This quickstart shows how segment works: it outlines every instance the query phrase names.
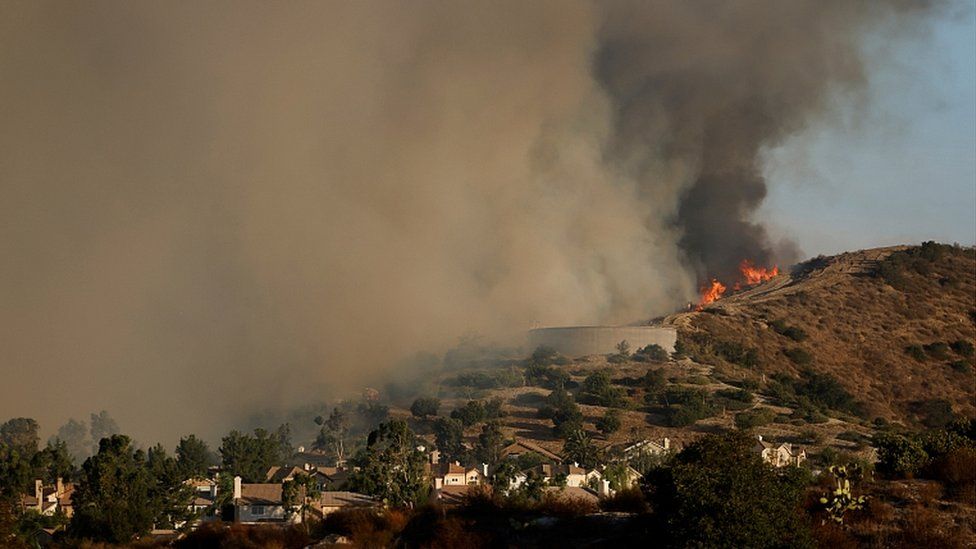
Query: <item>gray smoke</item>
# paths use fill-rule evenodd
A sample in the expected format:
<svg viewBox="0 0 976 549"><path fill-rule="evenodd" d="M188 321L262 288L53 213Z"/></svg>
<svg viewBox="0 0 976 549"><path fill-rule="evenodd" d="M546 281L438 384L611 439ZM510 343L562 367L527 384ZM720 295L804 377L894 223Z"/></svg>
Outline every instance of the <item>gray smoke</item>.
<svg viewBox="0 0 976 549"><path fill-rule="evenodd" d="M512 343L531 325L627 322L670 311L695 298L698 277L725 274L738 259L771 260L769 238L751 214L766 192L758 160L763 150L823 113L832 87L857 87L864 78L858 43L865 29L911 11L882 2L671 2L605 3L559 0L532 2L73 2L0 3L0 220L0 417L35 416L49 433L66 418L108 408L124 430L144 440L170 440L187 431L210 437L258 409L328 397L376 381L397 359L419 350L442 350L466 332Z"/></svg>

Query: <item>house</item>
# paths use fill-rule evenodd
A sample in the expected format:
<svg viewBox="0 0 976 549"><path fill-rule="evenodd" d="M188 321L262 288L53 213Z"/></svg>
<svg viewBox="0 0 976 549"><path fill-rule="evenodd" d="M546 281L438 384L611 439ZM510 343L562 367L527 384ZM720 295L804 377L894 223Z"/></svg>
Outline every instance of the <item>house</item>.
<svg viewBox="0 0 976 549"><path fill-rule="evenodd" d="M563 462L562 457L557 454L542 447L536 444L523 440L516 439L513 443L503 449L502 454L503 459L516 459L524 454L533 453L540 455L545 459L557 463Z"/></svg>
<svg viewBox="0 0 976 549"><path fill-rule="evenodd" d="M764 461L775 467L798 466L807 459L805 451L801 446L794 449L790 443L783 443L777 444L764 440L762 436L758 435L756 444L753 449L758 453Z"/></svg>
<svg viewBox="0 0 976 549"><path fill-rule="evenodd" d="M266 474L266 483L281 483L294 480L296 476L301 474L310 476L315 480L317 488L321 491L326 489L329 485L332 479L325 473L313 466L306 465L305 467L299 467L295 466L291 467L271 466Z"/></svg>
<svg viewBox="0 0 976 549"><path fill-rule="evenodd" d="M21 496L21 506L23 510L32 509L45 516L53 516L60 510L66 517L71 517L73 513L72 498L75 487L74 483L65 483L59 476L54 485L45 485L41 479L35 479L34 494Z"/></svg>
<svg viewBox="0 0 976 549"><path fill-rule="evenodd" d="M190 510L198 516L204 521L215 520L219 516L217 511L214 507L217 496L218 486L216 481L208 478L187 479L186 484L193 488L193 496L189 506Z"/></svg>
<svg viewBox="0 0 976 549"><path fill-rule="evenodd" d="M607 455L614 456L617 460L629 462L638 459L653 456L662 456L668 454L672 449L670 438L664 437L661 442L652 441L647 439L643 439L638 441L607 446L604 450Z"/></svg>
<svg viewBox="0 0 976 549"><path fill-rule="evenodd" d="M548 484L561 483L561 479L565 479L565 487L576 488L598 485L602 480L602 474L596 470L587 470L574 463L570 465L544 463L518 473L511 482L510 488L517 488L524 484L527 480L530 472L534 472L536 477Z"/></svg>
<svg viewBox="0 0 976 549"><path fill-rule="evenodd" d="M451 485L447 486L443 486L432 493L433 497L442 505L450 507L460 506L464 504L471 490L476 489L481 489L481 487L477 488L469 485ZM488 485L483 485L483 488L490 489Z"/></svg>
<svg viewBox="0 0 976 549"><path fill-rule="evenodd" d="M298 522L302 519L299 513L292 513L283 502L283 488L281 483L242 483L242 478L237 475L234 479L234 492L233 496L234 514L234 522L244 523L289 522Z"/></svg>
<svg viewBox="0 0 976 549"><path fill-rule="evenodd" d="M465 467L456 461L452 463L436 463L431 465L431 478L434 489L437 490L444 486L460 486L479 485L485 483L487 478L487 464L483 464L479 467L471 466Z"/></svg>
<svg viewBox="0 0 976 549"><path fill-rule="evenodd" d="M313 510L319 515L323 517L331 513L341 510L352 508L367 508L380 506L380 502L370 496L358 493L345 491L327 491L321 493L320 497L317 501L313 503Z"/></svg>

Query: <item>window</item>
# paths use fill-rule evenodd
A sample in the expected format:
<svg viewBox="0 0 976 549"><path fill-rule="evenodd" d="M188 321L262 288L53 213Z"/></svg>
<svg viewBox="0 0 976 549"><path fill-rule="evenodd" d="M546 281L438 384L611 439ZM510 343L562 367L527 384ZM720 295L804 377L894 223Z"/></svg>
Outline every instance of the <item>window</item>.
<svg viewBox="0 0 976 549"><path fill-rule="evenodd" d="M265 515L266 511L266 510L265 506L257 505L253 506L251 506L250 511L251 509L251 514L257 516Z"/></svg>

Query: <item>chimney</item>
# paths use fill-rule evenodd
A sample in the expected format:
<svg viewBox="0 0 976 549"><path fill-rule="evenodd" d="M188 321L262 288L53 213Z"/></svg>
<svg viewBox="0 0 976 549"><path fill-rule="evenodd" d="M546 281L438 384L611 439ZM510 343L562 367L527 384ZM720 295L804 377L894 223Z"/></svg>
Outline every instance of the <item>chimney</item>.
<svg viewBox="0 0 976 549"><path fill-rule="evenodd" d="M430 453L430 462L433 466L434 465L440 462L440 452L437 450L432 450Z"/></svg>
<svg viewBox="0 0 976 549"><path fill-rule="evenodd" d="M666 450L670 448L670 442L668 437L664 437L663 442L663 448Z"/></svg>
<svg viewBox="0 0 976 549"><path fill-rule="evenodd" d="M234 490L233 499L236 500L242 498L242 480L240 476L234 476Z"/></svg>
<svg viewBox="0 0 976 549"><path fill-rule="evenodd" d="M43 481L40 479L35 479L35 491L36 507L39 512L43 510Z"/></svg>
<svg viewBox="0 0 976 549"><path fill-rule="evenodd" d="M604 479L600 482L599 491L599 495L605 497L610 497L610 482Z"/></svg>
<svg viewBox="0 0 976 549"><path fill-rule="evenodd" d="M758 440L761 442L763 439L762 435L757 435Z"/></svg>
<svg viewBox="0 0 976 549"><path fill-rule="evenodd" d="M441 489L443 486L443 478L439 477L435 477L435 484L434 488L437 490Z"/></svg>
<svg viewBox="0 0 976 549"><path fill-rule="evenodd" d="M483 476L487 479L489 475L489 467L487 463L483 463L482 466L482 470Z"/></svg>
<svg viewBox="0 0 976 549"><path fill-rule="evenodd" d="M56 480L56 496L59 497L64 494L64 486L62 477L57 477Z"/></svg>

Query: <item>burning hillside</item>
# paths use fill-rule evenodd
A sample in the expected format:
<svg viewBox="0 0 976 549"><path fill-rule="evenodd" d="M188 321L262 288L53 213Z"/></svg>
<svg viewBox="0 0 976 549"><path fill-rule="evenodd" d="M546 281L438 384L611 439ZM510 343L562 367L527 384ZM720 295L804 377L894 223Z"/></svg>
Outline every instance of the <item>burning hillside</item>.
<svg viewBox="0 0 976 549"><path fill-rule="evenodd" d="M737 291L760 284L771 279L779 274L778 266L767 267L756 267L750 259L745 259L740 262L739 267L740 278L732 284L733 291ZM700 311L707 305L723 297L729 286L713 278L710 283L701 288L699 304L696 309Z"/></svg>

